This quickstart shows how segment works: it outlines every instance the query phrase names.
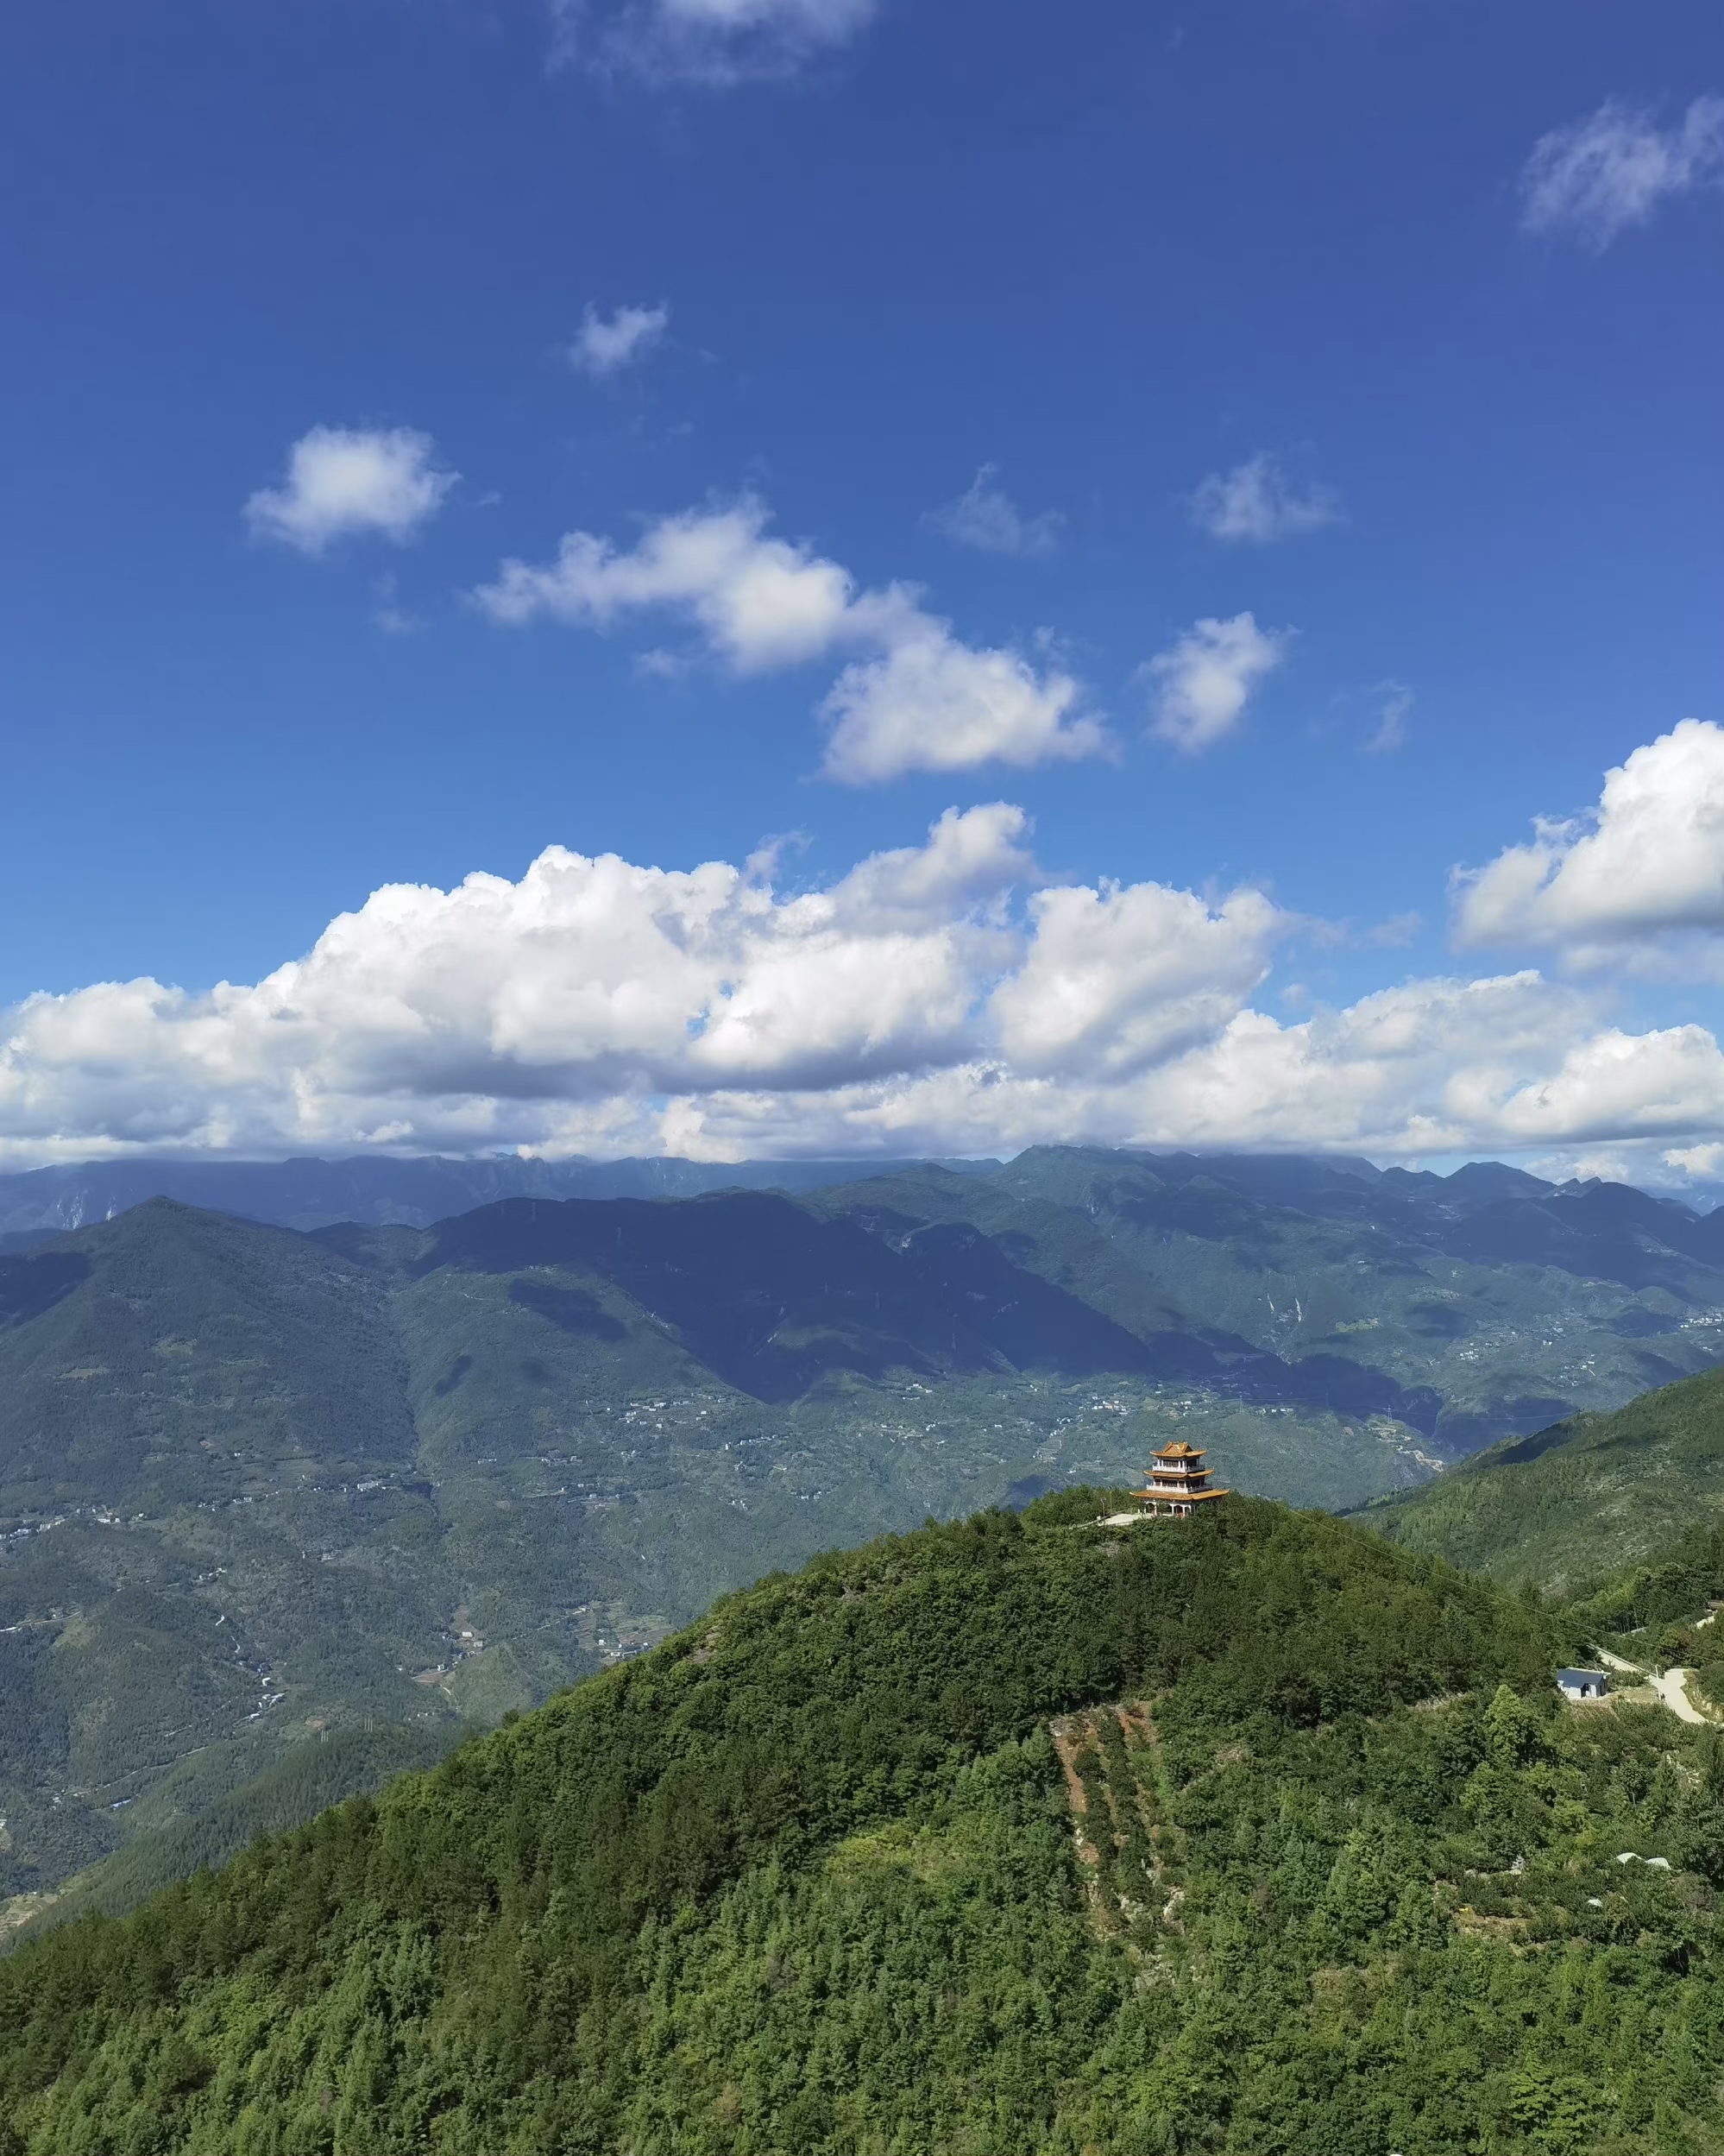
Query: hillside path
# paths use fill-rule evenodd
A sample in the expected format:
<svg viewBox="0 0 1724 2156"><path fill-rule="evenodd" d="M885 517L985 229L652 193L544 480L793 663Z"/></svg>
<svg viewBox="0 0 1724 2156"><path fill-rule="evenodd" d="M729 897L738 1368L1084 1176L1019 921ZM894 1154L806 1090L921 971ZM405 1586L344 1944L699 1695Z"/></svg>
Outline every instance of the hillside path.
<svg viewBox="0 0 1724 2156"><path fill-rule="evenodd" d="M1711 1718L1697 1709L1686 1691L1686 1679L1691 1673L1683 1667L1672 1667L1661 1676L1654 1675L1648 1680L1666 1705L1682 1721L1705 1725Z"/></svg>
<svg viewBox="0 0 1724 2156"><path fill-rule="evenodd" d="M1630 1676L1651 1687L1677 1718L1687 1723L1705 1725L1712 1719L1696 1707L1686 1691L1686 1679L1690 1673L1683 1667L1671 1667L1661 1675L1654 1674L1614 1654L1600 1649L1598 1659L1615 1672Z"/></svg>

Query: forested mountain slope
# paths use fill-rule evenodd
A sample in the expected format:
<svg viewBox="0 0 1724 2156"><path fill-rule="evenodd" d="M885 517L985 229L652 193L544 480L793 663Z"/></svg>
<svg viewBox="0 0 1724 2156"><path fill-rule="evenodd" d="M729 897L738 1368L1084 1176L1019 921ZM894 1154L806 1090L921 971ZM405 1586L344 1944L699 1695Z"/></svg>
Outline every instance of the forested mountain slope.
<svg viewBox="0 0 1724 2156"><path fill-rule="evenodd" d="M0 1264L0 1900L48 1891L125 1844L131 1859L91 1887L108 1901L281 1816L282 1792L353 1787L648 1644L727 1590L838 1542L1084 1480L1127 1478L1171 1434L1205 1446L1232 1486L1342 1509L1417 1478L1480 1419L1526 1428L1529 1357L1587 1399L1620 1397L1642 1369L1710 1354L1703 1221L1632 1193L1559 1192L1502 1169L1396 1179L1360 1163L1172 1159L1046 1150L990 1175L923 1166L802 1195L733 1189L689 1201L511 1199L426 1226L345 1224L304 1235L156 1201ZM1443 1239L1504 1235L1507 1206L1518 1241L1563 1263L1448 1258Z"/></svg>
<svg viewBox="0 0 1724 2156"><path fill-rule="evenodd" d="M362 1783L403 1751L392 1730L432 1746L648 1644L726 1590L837 1542L1085 1476L1132 1473L1153 1441L1164 1384L1227 1366L1181 1314L1157 1302L1148 1340L988 1245L954 1276L938 1232L904 1248L778 1195L734 1193L690 1203L511 1201L427 1229L338 1227L307 1236L155 1201L0 1266L0 1900L46 1891L134 1838L163 1866L224 1818L239 1842L284 1786L323 1788L337 1758ZM1245 1416L1232 1458L1260 1486L1342 1503L1418 1472L1400 1442L1367 1432L1301 1453L1299 1425ZM294 1743L331 1756L282 1766ZM1246 1350L1272 1386L1292 1376Z"/></svg>
<svg viewBox="0 0 1724 2156"><path fill-rule="evenodd" d="M406 1361L380 1281L291 1233L156 1203L0 1268L0 1809L7 1821L0 1865L14 1892L48 1885L119 1843L179 1775L201 1776L212 1798L266 1763L291 1712L406 1719L427 1705L400 1671L444 1626L451 1591L406 1390ZM337 1561L358 1545L368 1554L361 1566Z"/></svg>
<svg viewBox="0 0 1724 2156"><path fill-rule="evenodd" d="M1241 1499L1207 1520L1115 1530L1085 1524L1106 1497L1090 1491L875 1543L732 1597L692 1630L417 1775L165 1894L126 1921L68 1926L0 1964L0 2102L12 2156L147 2147L157 2156L632 2151L632 2156L835 2156L912 2148L1007 2156L1209 2150L1324 2156L1535 2149L1596 2156L1704 2156L1724 2147L1719 1876L1724 1867L1724 1764L1710 1731L1686 1732L1659 1709L1576 1713L1557 1702L1543 1619L1516 1599L1335 1521Z"/></svg>
<svg viewBox="0 0 1724 2156"><path fill-rule="evenodd" d="M1724 1519L1724 1370L1715 1370L1644 1395L1612 1413L1576 1415L1533 1435L1499 1445L1403 1497L1381 1501L1360 1516L1403 1546L1440 1554L1457 1564L1506 1579L1530 1579L1553 1592L1574 1593L1604 1574L1645 1560L1690 1529Z"/></svg>

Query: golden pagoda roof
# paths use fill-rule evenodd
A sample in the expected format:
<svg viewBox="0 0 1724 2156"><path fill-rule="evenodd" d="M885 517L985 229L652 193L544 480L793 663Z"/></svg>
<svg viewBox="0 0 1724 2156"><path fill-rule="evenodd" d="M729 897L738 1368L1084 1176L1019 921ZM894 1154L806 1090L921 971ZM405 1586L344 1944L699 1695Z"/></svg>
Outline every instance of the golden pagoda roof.
<svg viewBox="0 0 1724 2156"><path fill-rule="evenodd" d="M1201 1459L1206 1455L1201 1448L1194 1448L1180 1439L1156 1451L1152 1456L1158 1459Z"/></svg>

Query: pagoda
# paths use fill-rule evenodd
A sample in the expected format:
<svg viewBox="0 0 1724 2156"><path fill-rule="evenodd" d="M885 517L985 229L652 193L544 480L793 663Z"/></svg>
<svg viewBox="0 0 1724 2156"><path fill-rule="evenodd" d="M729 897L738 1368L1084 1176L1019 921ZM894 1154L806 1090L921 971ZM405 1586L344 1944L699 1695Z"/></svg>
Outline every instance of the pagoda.
<svg viewBox="0 0 1724 2156"><path fill-rule="evenodd" d="M1147 1471L1147 1487L1136 1494L1142 1513L1148 1516L1192 1517L1199 1506L1227 1496L1227 1491L1209 1486L1212 1472L1203 1466L1205 1453L1179 1440L1153 1454L1154 1465Z"/></svg>

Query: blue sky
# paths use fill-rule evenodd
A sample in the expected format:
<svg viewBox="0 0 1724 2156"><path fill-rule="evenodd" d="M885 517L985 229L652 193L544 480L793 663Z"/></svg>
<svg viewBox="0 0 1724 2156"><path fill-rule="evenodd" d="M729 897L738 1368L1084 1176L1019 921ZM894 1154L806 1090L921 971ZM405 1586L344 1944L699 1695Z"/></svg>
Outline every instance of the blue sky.
<svg viewBox="0 0 1724 2156"><path fill-rule="evenodd" d="M1724 907L1724 766L1718 624L1723 55L1702 5L1330 0L1182 7L889 0L508 0L55 8L25 0L0 28L9 336L1 346L8 816L0 1152L19 1163L108 1150L540 1145L595 1150L997 1150L1039 1138L1356 1146L1387 1157L1482 1150L1677 1178L1724 1174L1724 1069L1715 1044ZM717 927L521 879L548 847L670 873L747 861L775 840ZM476 871L515 892L475 943L470 902L373 901L383 886L451 892ZM1022 818L972 824L958 880L928 867L930 825L999 802ZM1390 1077L1379 1042L1386 994L1425 1044ZM1431 987L1507 979L1463 1024ZM764 574L795 612L798 628L746 612ZM321 952L288 990L210 1001ZM1534 818L1578 819L1527 867Z"/></svg>

